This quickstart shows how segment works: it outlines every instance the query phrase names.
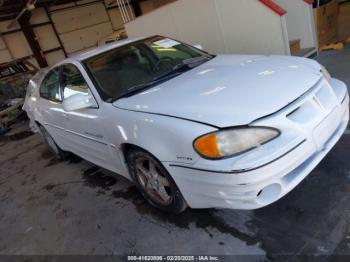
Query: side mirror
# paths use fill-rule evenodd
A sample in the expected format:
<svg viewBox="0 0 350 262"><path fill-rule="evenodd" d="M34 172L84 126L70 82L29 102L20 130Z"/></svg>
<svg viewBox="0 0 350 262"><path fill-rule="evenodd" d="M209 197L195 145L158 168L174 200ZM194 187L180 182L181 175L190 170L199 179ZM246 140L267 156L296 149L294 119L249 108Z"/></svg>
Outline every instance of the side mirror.
<svg viewBox="0 0 350 262"><path fill-rule="evenodd" d="M76 94L64 99L63 103L63 107L65 111L73 111L86 108L93 107L97 107L97 105L92 95L91 94L87 95L81 94Z"/></svg>
<svg viewBox="0 0 350 262"><path fill-rule="evenodd" d="M193 46L198 49L203 50L203 49L202 45L198 44Z"/></svg>

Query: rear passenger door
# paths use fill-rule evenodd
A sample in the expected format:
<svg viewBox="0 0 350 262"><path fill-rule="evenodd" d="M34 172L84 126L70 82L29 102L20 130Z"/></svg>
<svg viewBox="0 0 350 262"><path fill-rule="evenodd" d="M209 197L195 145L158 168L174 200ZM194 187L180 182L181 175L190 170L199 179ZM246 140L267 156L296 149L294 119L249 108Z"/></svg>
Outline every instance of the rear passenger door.
<svg viewBox="0 0 350 262"><path fill-rule="evenodd" d="M108 141L105 136L103 128L103 123L101 123L101 110L95 98L95 106L88 108L77 110L64 112L65 118L65 124L67 135L66 139L70 147L70 151L96 164L106 168L110 168L112 162L111 149ZM73 64L63 64L61 73L63 94L63 99L66 99L76 94L81 94L85 95L92 94L87 82L78 67Z"/></svg>
<svg viewBox="0 0 350 262"><path fill-rule="evenodd" d="M60 68L56 67L47 73L40 85L40 97L38 103L37 102L39 118L40 122L50 134L58 145L63 149L65 149L65 129L64 112L62 104L62 91L60 87Z"/></svg>

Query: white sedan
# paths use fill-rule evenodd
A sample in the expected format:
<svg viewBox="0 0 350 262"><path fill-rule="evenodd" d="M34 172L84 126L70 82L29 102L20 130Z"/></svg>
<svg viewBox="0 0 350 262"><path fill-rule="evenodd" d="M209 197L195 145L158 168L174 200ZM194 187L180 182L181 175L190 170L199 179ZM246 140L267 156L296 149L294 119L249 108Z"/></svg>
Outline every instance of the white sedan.
<svg viewBox="0 0 350 262"><path fill-rule="evenodd" d="M110 44L65 60L46 71L37 75L30 81L24 108L28 113L32 125L38 128L54 152L62 158L71 152L95 164L124 176L133 181L143 196L152 205L167 212L180 213L188 206L195 208L217 207L239 209L257 209L273 203L297 186L327 154L343 134L349 119L349 98L346 86L343 82L330 77L325 68L313 60L301 58L276 56L212 55L194 47L172 39L156 36L145 38L130 39Z"/></svg>

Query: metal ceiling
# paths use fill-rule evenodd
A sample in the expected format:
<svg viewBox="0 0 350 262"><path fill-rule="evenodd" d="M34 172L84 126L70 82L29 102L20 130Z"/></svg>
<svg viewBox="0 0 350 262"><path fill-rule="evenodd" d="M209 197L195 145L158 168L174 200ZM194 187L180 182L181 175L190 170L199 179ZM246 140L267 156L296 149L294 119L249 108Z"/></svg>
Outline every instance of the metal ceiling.
<svg viewBox="0 0 350 262"><path fill-rule="evenodd" d="M0 21L2 21L16 18L17 15L25 8L26 8L27 4L30 4L34 3L36 8L37 7L51 7L49 6L64 4L72 2L76 2L78 0L0 0Z"/></svg>

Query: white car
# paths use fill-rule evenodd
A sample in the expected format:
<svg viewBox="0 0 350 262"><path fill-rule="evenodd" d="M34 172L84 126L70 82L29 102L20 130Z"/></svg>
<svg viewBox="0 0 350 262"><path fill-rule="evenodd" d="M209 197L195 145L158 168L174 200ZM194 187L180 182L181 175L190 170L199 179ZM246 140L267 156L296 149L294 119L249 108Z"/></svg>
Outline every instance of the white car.
<svg viewBox="0 0 350 262"><path fill-rule="evenodd" d="M169 38L154 36L120 41L60 62L49 70L34 77L30 82L24 107L30 117L32 125L37 126L50 146L61 158L71 152L95 164L124 176L133 181L141 193L150 204L162 210L177 213L182 212L188 205L192 208L207 208L214 207L238 209L257 209L275 202L299 184L325 156L342 136L349 119L349 98L346 86L343 82L330 77L326 70L315 61L303 58L276 56L220 55L215 56L191 46Z"/></svg>

